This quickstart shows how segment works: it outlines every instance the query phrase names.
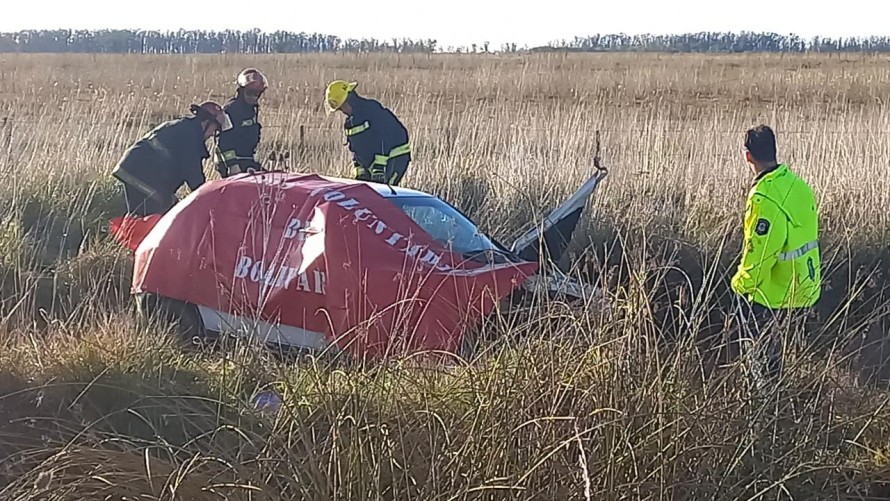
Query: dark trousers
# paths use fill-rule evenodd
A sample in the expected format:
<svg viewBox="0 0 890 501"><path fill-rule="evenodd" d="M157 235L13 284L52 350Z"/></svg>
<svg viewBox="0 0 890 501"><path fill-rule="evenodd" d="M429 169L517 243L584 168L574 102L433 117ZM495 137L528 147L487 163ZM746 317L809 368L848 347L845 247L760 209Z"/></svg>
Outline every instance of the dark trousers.
<svg viewBox="0 0 890 501"><path fill-rule="evenodd" d="M160 201L157 197L150 197L142 191L124 182L123 187L127 214L140 217L143 217L154 214L162 214L168 211L174 204L172 197L165 203Z"/></svg>
<svg viewBox="0 0 890 501"><path fill-rule="evenodd" d="M407 154L390 159L387 165L386 175L390 185L394 186L398 186L406 173L410 162L410 158Z"/></svg>
<svg viewBox="0 0 890 501"><path fill-rule="evenodd" d="M738 341L740 345L740 352L748 367L749 374L758 386L765 382L778 380L781 376L784 368L783 355L783 334L788 316L788 311L780 309L771 309L758 304L749 302L743 299L737 299L735 313L740 327L738 331Z"/></svg>

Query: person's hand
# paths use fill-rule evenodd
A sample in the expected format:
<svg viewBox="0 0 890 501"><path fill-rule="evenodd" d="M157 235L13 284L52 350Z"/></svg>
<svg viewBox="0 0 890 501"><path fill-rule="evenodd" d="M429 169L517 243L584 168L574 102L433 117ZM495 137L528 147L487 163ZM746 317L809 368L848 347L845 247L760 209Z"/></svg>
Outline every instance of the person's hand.
<svg viewBox="0 0 890 501"><path fill-rule="evenodd" d="M362 181L367 181L371 180L371 176L368 170L362 168L358 166L353 166L354 174L354 179Z"/></svg>

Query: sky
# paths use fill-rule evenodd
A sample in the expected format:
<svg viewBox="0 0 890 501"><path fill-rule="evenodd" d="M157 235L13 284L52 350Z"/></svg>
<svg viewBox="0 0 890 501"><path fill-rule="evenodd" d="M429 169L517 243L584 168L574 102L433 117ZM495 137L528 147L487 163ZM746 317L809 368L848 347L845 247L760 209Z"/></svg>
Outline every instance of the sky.
<svg viewBox="0 0 890 501"><path fill-rule="evenodd" d="M6 8L0 19L0 31L65 28L80 29L123 28L153 30L198 29L278 30L314 32L337 35L343 38L392 38L437 39L440 47L461 46L488 41L494 50L507 41L530 47L594 33L662 34L707 31L765 31L809 37L815 35L835 37L848 36L890 35L890 0L850 0L826 2L826 8L816 8L814 0L552 0L529 3L532 7L523 10L516 7L516 1L472 0L378 0L356 1L258 0L245 1L147 0L132 1L84 0L29 0Z"/></svg>

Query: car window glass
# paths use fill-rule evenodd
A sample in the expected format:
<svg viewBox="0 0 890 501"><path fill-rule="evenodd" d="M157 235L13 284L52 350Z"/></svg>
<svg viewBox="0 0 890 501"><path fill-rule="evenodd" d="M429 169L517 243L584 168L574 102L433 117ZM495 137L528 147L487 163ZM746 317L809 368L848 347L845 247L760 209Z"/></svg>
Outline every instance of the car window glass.
<svg viewBox="0 0 890 501"><path fill-rule="evenodd" d="M395 201L405 213L437 241L454 252L464 253L490 249L495 247L485 235L479 233L474 224L447 204L436 199L404 199Z"/></svg>

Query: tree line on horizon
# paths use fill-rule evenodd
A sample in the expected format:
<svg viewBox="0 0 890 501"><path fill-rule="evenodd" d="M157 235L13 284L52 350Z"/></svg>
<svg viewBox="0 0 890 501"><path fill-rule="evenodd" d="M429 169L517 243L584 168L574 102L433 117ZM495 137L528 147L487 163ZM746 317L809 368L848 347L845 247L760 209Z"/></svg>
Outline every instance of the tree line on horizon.
<svg viewBox="0 0 890 501"><path fill-rule="evenodd" d="M647 52L728 53L749 52L890 52L890 36L836 38L822 37L804 38L793 34L708 32L664 35L599 34L554 42L546 46L529 48L510 43L493 50L488 42L459 47L441 48L437 40L397 38L387 40L365 39L346 39L333 35L313 33L277 31L273 32L228 30L220 31L188 30L167 31L117 30L26 30L0 33L0 52L39 53L193 54L209 54L228 53L261 54L337 52L363 53L368 52L427 53L443 52L475 53L535 51L610 52L636 51Z"/></svg>

